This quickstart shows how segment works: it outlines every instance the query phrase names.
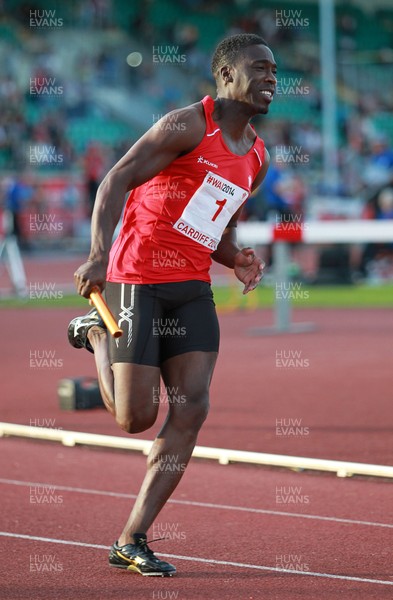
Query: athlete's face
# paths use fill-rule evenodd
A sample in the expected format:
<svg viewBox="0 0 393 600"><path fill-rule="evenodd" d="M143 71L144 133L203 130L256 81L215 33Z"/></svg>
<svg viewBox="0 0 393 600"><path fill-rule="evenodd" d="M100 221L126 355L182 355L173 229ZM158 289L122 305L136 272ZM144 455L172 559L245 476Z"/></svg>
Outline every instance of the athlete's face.
<svg viewBox="0 0 393 600"><path fill-rule="evenodd" d="M239 57L237 62L231 69L232 78L231 93L232 98L250 105L256 113L266 114L273 98L277 82L277 68L272 51L264 45L253 45L244 49Z"/></svg>

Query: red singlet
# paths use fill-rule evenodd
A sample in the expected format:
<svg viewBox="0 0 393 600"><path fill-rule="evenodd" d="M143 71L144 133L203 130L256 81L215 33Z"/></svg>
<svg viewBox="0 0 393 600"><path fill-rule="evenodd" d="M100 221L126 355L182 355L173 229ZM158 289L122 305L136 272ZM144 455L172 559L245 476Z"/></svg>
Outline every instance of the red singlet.
<svg viewBox="0 0 393 600"><path fill-rule="evenodd" d="M251 149L243 157L232 153L225 144L220 129L213 120L214 100L207 95L202 101L206 122L206 131L200 144L191 152L175 160L166 168L146 183L130 192L125 208L121 230L111 249L107 280L112 282L145 284L166 283L190 280L210 281L209 271L211 263L210 254L216 249L225 228L233 215L249 196L253 182L264 160L264 143L258 136Z"/></svg>

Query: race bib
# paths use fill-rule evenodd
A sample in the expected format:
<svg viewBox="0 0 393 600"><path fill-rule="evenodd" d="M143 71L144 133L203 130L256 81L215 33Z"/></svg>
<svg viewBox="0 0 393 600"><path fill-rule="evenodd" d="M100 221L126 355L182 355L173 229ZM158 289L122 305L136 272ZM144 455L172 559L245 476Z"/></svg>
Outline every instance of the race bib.
<svg viewBox="0 0 393 600"><path fill-rule="evenodd" d="M244 202L248 196L248 192L244 189L221 177L208 171L201 186L194 193L177 222L173 226L176 230L204 246L214 251L220 241L222 234L230 219L237 210Z"/></svg>

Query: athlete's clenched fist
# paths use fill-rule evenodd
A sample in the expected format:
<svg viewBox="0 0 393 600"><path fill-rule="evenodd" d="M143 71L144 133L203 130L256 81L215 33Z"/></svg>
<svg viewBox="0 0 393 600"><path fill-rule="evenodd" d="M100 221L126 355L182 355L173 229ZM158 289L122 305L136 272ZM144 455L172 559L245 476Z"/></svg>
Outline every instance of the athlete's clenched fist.
<svg viewBox="0 0 393 600"><path fill-rule="evenodd" d="M79 295L88 298L93 290L93 288L97 288L101 291L105 288L106 276L106 266L100 261L91 261L89 260L81 265L74 274L74 282Z"/></svg>

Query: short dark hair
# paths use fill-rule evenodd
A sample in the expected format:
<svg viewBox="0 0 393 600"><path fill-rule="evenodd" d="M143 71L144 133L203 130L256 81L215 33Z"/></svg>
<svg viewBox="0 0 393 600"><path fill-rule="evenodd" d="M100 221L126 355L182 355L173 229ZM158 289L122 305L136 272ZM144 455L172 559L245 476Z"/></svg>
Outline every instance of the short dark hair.
<svg viewBox="0 0 393 600"><path fill-rule="evenodd" d="M268 46L267 42L260 36L255 34L242 33L227 37L218 44L212 58L211 65L212 74L216 78L218 69L227 64L234 64L240 52L245 48L252 45L263 45Z"/></svg>

